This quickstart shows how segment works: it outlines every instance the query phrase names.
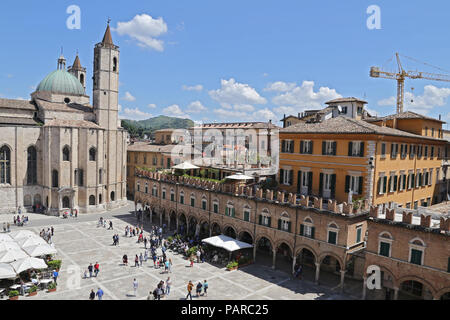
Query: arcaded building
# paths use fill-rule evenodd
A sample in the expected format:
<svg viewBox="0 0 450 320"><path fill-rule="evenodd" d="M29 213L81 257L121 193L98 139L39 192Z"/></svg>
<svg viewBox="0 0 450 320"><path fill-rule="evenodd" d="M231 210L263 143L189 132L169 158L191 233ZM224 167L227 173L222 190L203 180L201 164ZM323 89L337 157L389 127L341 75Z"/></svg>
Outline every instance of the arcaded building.
<svg viewBox="0 0 450 320"><path fill-rule="evenodd" d="M47 213L56 214L76 208L79 213L102 211L126 204L126 154L128 133L121 127L118 119L119 55L119 47L114 45L108 24L103 40L95 46L94 53L93 84L93 98L92 103L85 90L87 77L86 68L82 67L78 55L70 68L66 70L66 60L62 55L58 60L56 69L43 79L32 94L31 101L0 99L0 213L12 213L20 209L45 208Z"/></svg>

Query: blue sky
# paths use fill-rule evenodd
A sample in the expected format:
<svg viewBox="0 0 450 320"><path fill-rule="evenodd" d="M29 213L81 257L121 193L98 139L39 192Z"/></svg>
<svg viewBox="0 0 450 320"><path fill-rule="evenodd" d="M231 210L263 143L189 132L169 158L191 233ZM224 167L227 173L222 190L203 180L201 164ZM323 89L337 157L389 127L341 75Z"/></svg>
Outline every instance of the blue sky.
<svg viewBox="0 0 450 320"><path fill-rule="evenodd" d="M0 97L27 99L41 79L56 68L56 61L62 45L68 63L72 63L77 50L90 79L92 75L93 46L102 39L108 17L112 18L113 40L121 49L120 95L121 117L139 119L163 114L189 118L200 121L280 120L284 114L296 114L306 109L319 109L325 101L338 96L354 96L367 100L369 110L380 115L393 114L395 107L396 81L369 78L370 65L383 66L393 70L395 65L391 62L385 65L395 52L450 70L450 48L446 41L450 24L448 17L450 6L448 1L380 1L374 0L316 1L283 0L277 1L255 0L218 2L209 0L185 1L166 0L91 1L77 0L39 1L5 0L0 3L0 37L2 41L0 76ZM437 117L440 113L444 119L450 122L450 83L420 80L406 80L406 109ZM381 11L381 30L368 30L366 22L370 15L365 12L370 5L378 5ZM81 29L67 29L66 22L70 15L65 11L72 4L81 8ZM403 58L404 69L443 73L426 65ZM87 94L91 95L92 85L88 82Z"/></svg>

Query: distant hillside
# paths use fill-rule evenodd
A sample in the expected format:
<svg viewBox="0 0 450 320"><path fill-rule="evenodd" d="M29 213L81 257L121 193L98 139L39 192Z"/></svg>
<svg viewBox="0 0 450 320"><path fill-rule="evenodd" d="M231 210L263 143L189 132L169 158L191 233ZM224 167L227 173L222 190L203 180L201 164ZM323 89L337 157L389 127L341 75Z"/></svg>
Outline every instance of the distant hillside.
<svg viewBox="0 0 450 320"><path fill-rule="evenodd" d="M188 128L194 126L194 122L189 119L183 119L174 117L170 117L161 115L161 116L156 117L145 120L138 120L140 121L122 119L122 127L128 131L132 137L141 137L145 134L149 134L152 135L154 131L161 129L169 128L182 129Z"/></svg>

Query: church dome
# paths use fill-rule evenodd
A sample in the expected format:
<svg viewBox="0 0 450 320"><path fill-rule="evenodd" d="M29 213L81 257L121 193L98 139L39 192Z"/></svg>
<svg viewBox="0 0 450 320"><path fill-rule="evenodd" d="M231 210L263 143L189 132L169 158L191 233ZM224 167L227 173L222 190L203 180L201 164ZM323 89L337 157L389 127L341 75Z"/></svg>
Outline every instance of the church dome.
<svg viewBox="0 0 450 320"><path fill-rule="evenodd" d="M38 92L48 91L54 93L59 93L71 95L85 95L85 91L82 85L78 79L67 71L63 69L58 70L54 71L48 75L41 81L36 90Z"/></svg>

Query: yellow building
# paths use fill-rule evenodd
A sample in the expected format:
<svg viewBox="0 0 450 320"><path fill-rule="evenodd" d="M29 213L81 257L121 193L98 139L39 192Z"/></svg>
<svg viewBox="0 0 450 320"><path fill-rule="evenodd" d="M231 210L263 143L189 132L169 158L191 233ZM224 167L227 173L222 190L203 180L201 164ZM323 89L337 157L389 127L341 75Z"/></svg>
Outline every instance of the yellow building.
<svg viewBox="0 0 450 320"><path fill-rule="evenodd" d="M280 163L279 180L281 189L303 195L313 195L327 199L335 199L339 202L348 201L350 192L353 200L361 198L368 199L374 205L381 204L391 207L395 204L401 207L416 208L420 205L425 206L441 201L436 182L440 180L442 160L444 156L445 142L442 138L442 121L429 118L410 112L385 118L376 118L371 122L340 116L316 123L299 123L280 130Z"/></svg>

